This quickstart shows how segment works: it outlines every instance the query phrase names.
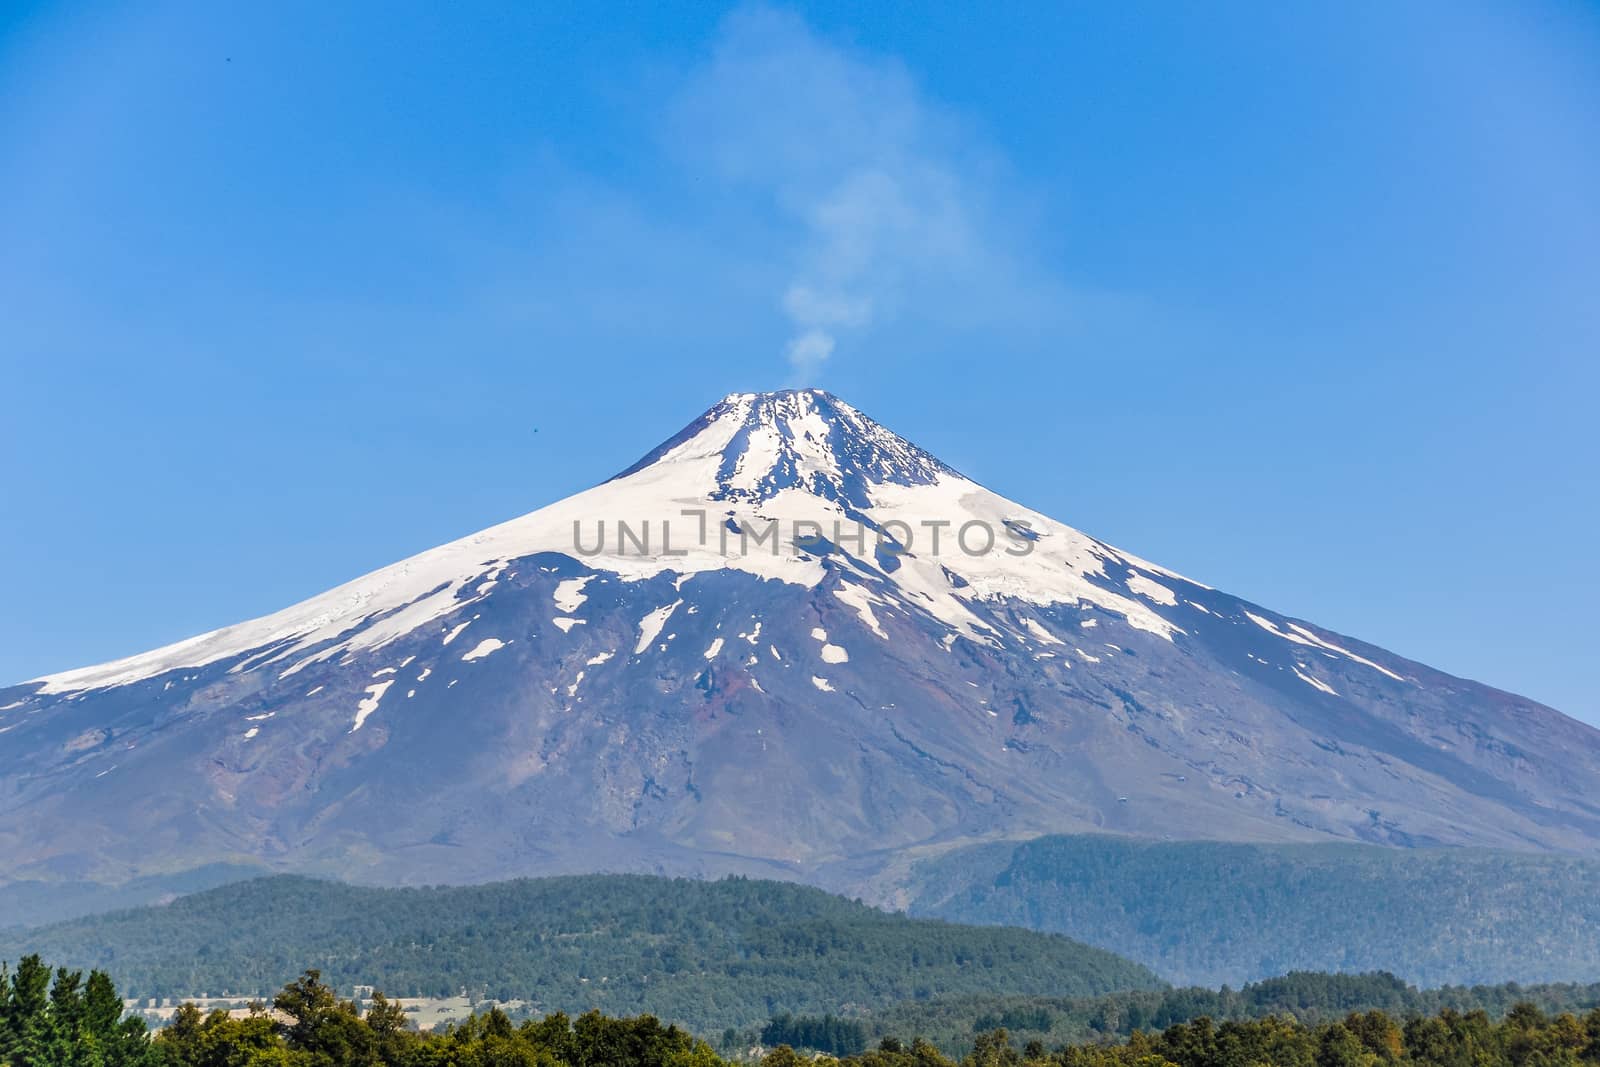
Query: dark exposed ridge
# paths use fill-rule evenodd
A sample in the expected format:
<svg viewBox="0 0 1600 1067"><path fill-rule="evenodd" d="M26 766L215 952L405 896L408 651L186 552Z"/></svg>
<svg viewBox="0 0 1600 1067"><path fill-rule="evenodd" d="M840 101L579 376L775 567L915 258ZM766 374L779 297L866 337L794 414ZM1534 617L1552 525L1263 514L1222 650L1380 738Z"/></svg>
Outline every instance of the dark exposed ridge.
<svg viewBox="0 0 1600 1067"><path fill-rule="evenodd" d="M784 489L798 488L851 509L869 507L868 490L872 484L929 485L942 475L961 476L953 468L829 392L819 389L792 389L769 392L729 394L612 480L628 477L656 463L721 420L735 417L740 420L723 451L712 499L765 499ZM735 485L754 435L763 428L775 429L780 439L778 450L753 486ZM816 435L807 423L818 418L827 429ZM827 464L814 462L824 456Z"/></svg>

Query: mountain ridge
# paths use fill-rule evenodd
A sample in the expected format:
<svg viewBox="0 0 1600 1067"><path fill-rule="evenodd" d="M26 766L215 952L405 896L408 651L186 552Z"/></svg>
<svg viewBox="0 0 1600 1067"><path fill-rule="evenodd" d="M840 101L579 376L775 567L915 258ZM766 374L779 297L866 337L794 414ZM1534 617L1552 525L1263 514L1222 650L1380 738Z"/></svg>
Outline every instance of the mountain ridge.
<svg viewBox="0 0 1600 1067"><path fill-rule="evenodd" d="M1388 972L1421 986L1600 981L1600 902L1589 889L1600 877L1600 857L1455 848L1397 849L1334 841L1305 844L1254 844L1207 841L1171 842L1089 835L1041 837L1015 845L995 844L951 850L916 867L905 900L908 914L1056 931L1133 958L1178 984L1236 987L1294 970L1347 973Z"/></svg>

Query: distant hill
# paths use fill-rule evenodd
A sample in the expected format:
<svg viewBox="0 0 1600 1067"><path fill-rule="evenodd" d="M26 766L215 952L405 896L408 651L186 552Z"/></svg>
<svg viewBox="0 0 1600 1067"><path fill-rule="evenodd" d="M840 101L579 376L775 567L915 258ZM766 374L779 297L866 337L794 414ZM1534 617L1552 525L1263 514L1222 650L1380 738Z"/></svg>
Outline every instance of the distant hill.
<svg viewBox="0 0 1600 1067"><path fill-rule="evenodd" d="M166 903L177 897L271 873L257 865L214 864L192 870L148 876L113 885L82 881L20 881L0 886L0 936L8 928L36 926L81 916Z"/></svg>
<svg viewBox="0 0 1600 1067"><path fill-rule="evenodd" d="M168 905L120 912L0 935L0 959L35 951L63 965L106 969L128 996L267 995L309 966L339 987L369 983L392 995L453 995L464 988L498 999L525 999L539 1011L599 1009L615 1014L651 1013L703 1032L764 1022L774 1014L870 1009L901 1001L984 991L1074 997L1163 986L1155 974L1138 965L1060 936L994 927L970 927L893 915L809 887L736 878L713 882L617 875L521 880L472 887L377 889L285 876L253 880L184 897Z"/></svg>
<svg viewBox="0 0 1600 1067"><path fill-rule="evenodd" d="M1355 845L1258 845L1205 842L1160 843L1102 836L1062 836L958 850L916 867L909 911L956 921L1014 925L1066 934L1140 961L1175 982L1212 986L1241 983L1293 971L1391 972L1419 985L1600 981L1600 859L1464 849L1393 849Z"/></svg>

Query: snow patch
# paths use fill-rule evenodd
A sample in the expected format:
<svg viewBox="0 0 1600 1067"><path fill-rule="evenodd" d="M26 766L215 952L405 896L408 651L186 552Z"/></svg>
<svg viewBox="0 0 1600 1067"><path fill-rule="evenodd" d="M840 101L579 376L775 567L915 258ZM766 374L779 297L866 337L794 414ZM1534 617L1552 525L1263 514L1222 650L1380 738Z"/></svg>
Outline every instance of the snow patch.
<svg viewBox="0 0 1600 1067"><path fill-rule="evenodd" d="M359 701L354 721L349 733L354 733L360 730L366 720L378 707L383 696L394 683L393 678L367 687L366 696Z"/></svg>
<svg viewBox="0 0 1600 1067"><path fill-rule="evenodd" d="M1161 604L1169 606L1177 606L1177 596L1171 589L1154 581L1143 574L1135 573L1127 581L1128 588L1133 592Z"/></svg>
<svg viewBox="0 0 1600 1067"><path fill-rule="evenodd" d="M883 603L861 586L851 583L845 583L835 590L835 598L853 608L864 624L879 638L888 639L872 608L873 603Z"/></svg>
<svg viewBox="0 0 1600 1067"><path fill-rule="evenodd" d="M1305 646L1330 651L1375 670L1397 681L1406 681L1402 676L1382 666L1351 651L1323 639L1305 627L1292 623L1288 623L1289 630L1279 630L1271 621L1247 611L1245 616L1258 626L1283 639Z"/></svg>
<svg viewBox="0 0 1600 1067"><path fill-rule="evenodd" d="M1300 679L1318 690L1331 695L1338 696L1337 692L1327 683L1303 672L1298 666L1293 666L1293 671Z"/></svg>
<svg viewBox="0 0 1600 1067"><path fill-rule="evenodd" d="M659 634L670 616L684 602L680 599L646 614L639 623L639 637L634 650L635 655L642 654L651 644Z"/></svg>
<svg viewBox="0 0 1600 1067"><path fill-rule="evenodd" d="M1025 627L1039 640L1047 644L1064 645L1065 643L1032 618L1027 618L1023 620Z"/></svg>
<svg viewBox="0 0 1600 1067"><path fill-rule="evenodd" d="M461 657L463 661L470 662L484 658L498 650L506 647L506 643L494 638L486 638L478 643L474 648Z"/></svg>
<svg viewBox="0 0 1600 1067"><path fill-rule="evenodd" d="M553 595L554 602L558 610L569 615L575 612L588 599L583 589L596 576L590 575L578 578L565 580L557 585Z"/></svg>

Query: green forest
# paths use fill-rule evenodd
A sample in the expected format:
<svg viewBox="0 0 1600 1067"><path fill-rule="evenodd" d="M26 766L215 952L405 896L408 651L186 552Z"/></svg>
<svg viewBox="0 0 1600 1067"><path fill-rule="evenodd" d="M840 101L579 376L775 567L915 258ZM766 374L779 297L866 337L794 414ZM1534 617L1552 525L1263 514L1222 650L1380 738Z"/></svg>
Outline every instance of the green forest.
<svg viewBox="0 0 1600 1067"><path fill-rule="evenodd" d="M1020 1045L1035 1039L1049 1044L1101 1041L1108 1037L1129 1037L1136 1029L1148 1032L1202 1017L1223 1021L1247 1021L1281 1014L1312 1024L1335 1021L1353 1013L1381 1011L1397 1017L1481 1010L1498 1019L1519 1003L1530 1003L1549 1014L1584 1013L1600 1004L1600 984L1507 985L1417 989L1388 974L1345 975L1301 972L1248 984L1241 989L1193 987L1117 993L1089 998L969 995L903 1002L858 1017L867 1041L913 1033L928 1039L950 1054L963 1055L983 1032L1004 1027Z"/></svg>
<svg viewBox="0 0 1600 1067"><path fill-rule="evenodd" d="M1345 844L1259 845L1210 842L1159 842L1081 834L971 847L926 861L915 869L911 914L969 923L995 923L1058 932L1136 959L1175 983L1213 986L1235 984L1294 971L1393 972L1420 986L1515 981L1595 981L1600 973L1600 859L1468 849L1397 849Z"/></svg>
<svg viewBox="0 0 1600 1067"><path fill-rule="evenodd" d="M957 1061L923 1037L884 1036L871 1048L811 1058L789 1045L718 1050L689 1032L647 1015L621 1019L590 1011L575 1018L560 1012L516 1023L496 1009L427 1034L410 1028L403 1010L377 992L363 1005L343 998L312 969L284 986L268 1003L257 1003L242 1015L183 1006L170 1025L150 1036L140 1019L124 1019L120 997L106 974L54 969L32 955L0 976L0 1067L705 1067L759 1061L759 1067L798 1067L810 1061L837 1067L957 1067ZM1371 1067L1407 1064L1431 1067L1545 1067L1600 1063L1600 1009L1552 1015L1531 1003L1518 1002L1497 1019L1487 1011L1446 1008L1430 1015L1365 1011L1318 1023L1279 1013L1252 1020L1216 1020L1208 1015L1120 1037L1053 1043L1034 1038L1019 1044L1003 1027L981 1031L959 1061L959 1067ZM804 1021L790 1017L772 1020L773 1034L809 1032L831 1042L850 1030L839 1019Z"/></svg>
<svg viewBox="0 0 1600 1067"><path fill-rule="evenodd" d="M1594 1063L1600 1027L1600 984L1484 985L1420 989L1390 974L1291 973L1230 988L1171 987L1143 966L1059 935L902 917L805 886L734 878L713 882L634 876L562 877L453 888L376 889L284 876L228 885L172 902L0 935L0 958L21 961L0 979L0 1067L245 1067L249 1065L528 1064L543 1067L714 1067L726 1063L794 1067L817 1058L836 1067L1139 1067L1432 1064L1466 1067ZM365 991L371 985L393 997L468 995L478 1014L423 1035L395 1000ZM130 998L228 997L240 1003L232 1014L185 1005L156 1033L125 1012L111 975Z"/></svg>
<svg viewBox="0 0 1600 1067"><path fill-rule="evenodd" d="M112 970L131 997L263 996L311 965L338 988L372 984L396 996L451 996L463 991L480 998L529 1001L533 1011L650 1013L706 1033L763 1024L782 1011L804 1014L869 1010L904 1001L1006 990L1017 994L1079 996L1164 987L1158 976L1134 963L1056 935L910 919L800 885L734 878L715 882L619 875L563 877L448 888L376 890L285 875L236 884L178 899L171 903L0 935L0 959L36 952L75 968Z"/></svg>

